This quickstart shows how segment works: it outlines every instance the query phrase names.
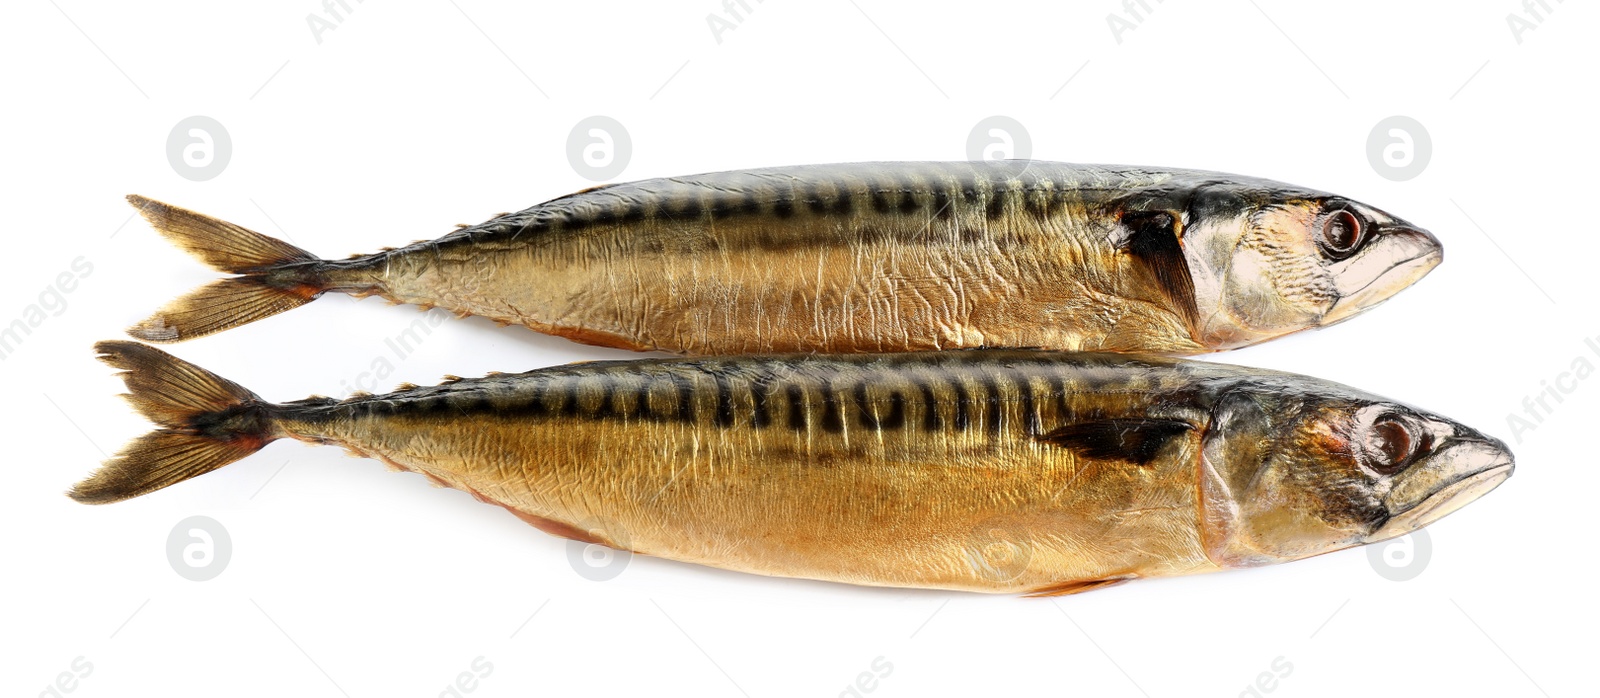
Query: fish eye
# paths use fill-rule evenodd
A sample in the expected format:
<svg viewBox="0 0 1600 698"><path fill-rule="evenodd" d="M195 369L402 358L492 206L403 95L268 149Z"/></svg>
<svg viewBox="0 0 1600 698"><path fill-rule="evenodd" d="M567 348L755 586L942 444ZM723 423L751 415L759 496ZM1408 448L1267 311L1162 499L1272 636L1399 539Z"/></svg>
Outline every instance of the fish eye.
<svg viewBox="0 0 1600 698"><path fill-rule="evenodd" d="M1412 463L1418 454L1427 448L1425 433L1420 433L1398 416L1386 415L1374 421L1369 432L1368 466L1381 475L1393 475Z"/></svg>
<svg viewBox="0 0 1600 698"><path fill-rule="evenodd" d="M1338 259L1350 254L1362 243L1365 231L1361 221L1355 214L1348 210L1341 209L1326 215L1323 219L1318 241L1321 247L1332 257Z"/></svg>

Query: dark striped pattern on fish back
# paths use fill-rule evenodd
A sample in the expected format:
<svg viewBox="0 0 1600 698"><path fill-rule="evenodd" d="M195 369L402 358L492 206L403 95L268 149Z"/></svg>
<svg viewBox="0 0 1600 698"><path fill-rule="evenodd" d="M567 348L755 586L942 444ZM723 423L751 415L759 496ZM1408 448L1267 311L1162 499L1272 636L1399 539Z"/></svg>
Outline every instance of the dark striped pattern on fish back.
<svg viewBox="0 0 1600 698"><path fill-rule="evenodd" d="M807 218L861 221L861 231L880 231L891 226L871 225L871 221L916 221L913 231L924 230L930 221L993 221L1025 213L1034 220L1048 219L1140 188L1196 181L1197 173L1016 161L996 162L861 163L770 168L647 180L592 188L474 226L439 241L458 239L480 244L530 242L540 234L573 233L600 226L652 223L713 223L755 219L773 221L747 242L764 248L805 243L809 234L824 232L826 227L802 225Z"/></svg>
<svg viewBox="0 0 1600 698"><path fill-rule="evenodd" d="M908 431L995 436L1003 433L1036 436L1069 416L1151 415L1147 408L1155 404L1180 416L1195 402L1198 377L1191 370L1153 360L1148 363L1106 355L992 352L932 352L881 356L811 357L603 362L474 379L350 400L326 409L328 416L347 410L360 415L468 415L501 418L671 422L726 429L782 430L811 434Z"/></svg>

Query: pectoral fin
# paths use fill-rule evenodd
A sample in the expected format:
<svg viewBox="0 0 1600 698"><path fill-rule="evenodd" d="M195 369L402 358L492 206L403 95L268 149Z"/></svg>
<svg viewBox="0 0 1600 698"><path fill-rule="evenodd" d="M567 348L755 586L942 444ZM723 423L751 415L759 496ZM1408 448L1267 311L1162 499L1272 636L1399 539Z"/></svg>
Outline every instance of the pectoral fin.
<svg viewBox="0 0 1600 698"><path fill-rule="evenodd" d="M1182 224L1177 216L1165 210L1143 211L1129 210L1121 214L1120 221L1127 233L1122 247L1150 272L1176 311L1193 327L1197 324L1197 308L1194 283L1183 252L1181 240Z"/></svg>
<svg viewBox="0 0 1600 698"><path fill-rule="evenodd" d="M1085 458L1123 460L1140 466L1147 465L1157 457L1166 443L1174 438L1187 434L1193 429L1192 425L1182 420L1153 418L1110 418L1066 424L1037 437L1040 441L1068 449Z"/></svg>

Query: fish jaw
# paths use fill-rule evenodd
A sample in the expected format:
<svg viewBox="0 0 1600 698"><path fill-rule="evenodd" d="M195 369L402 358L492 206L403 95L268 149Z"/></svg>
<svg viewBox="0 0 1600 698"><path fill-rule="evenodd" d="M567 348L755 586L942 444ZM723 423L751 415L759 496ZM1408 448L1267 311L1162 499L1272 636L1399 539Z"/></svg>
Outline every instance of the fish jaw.
<svg viewBox="0 0 1600 698"><path fill-rule="evenodd" d="M1443 259L1443 248L1438 239L1426 230L1409 226L1392 226L1379 231L1370 248L1362 254L1334 265L1332 269L1339 298L1318 321L1319 327L1334 324L1354 316L1386 300L1430 273Z"/></svg>
<svg viewBox="0 0 1600 698"><path fill-rule="evenodd" d="M1397 481L1382 501L1390 514L1389 520L1371 534L1365 542L1377 542L1408 534L1438 520L1493 490L1513 474L1515 467L1512 456L1502 443L1486 438L1463 438L1432 456L1422 467L1415 468Z"/></svg>

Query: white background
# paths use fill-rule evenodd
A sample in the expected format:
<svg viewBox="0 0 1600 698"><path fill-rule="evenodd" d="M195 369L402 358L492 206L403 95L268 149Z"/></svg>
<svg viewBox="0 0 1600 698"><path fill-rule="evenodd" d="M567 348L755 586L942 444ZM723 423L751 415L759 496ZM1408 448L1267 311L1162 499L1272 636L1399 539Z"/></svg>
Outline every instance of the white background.
<svg viewBox="0 0 1600 698"><path fill-rule="evenodd" d="M1593 695L1595 432L1600 379L1578 380L1536 428L1514 435L1506 420L1579 358L1600 366L1583 338L1600 336L1595 303L1595 8L1586 2L1555 3L1539 22L1510 0L1439 3L1167 0L1135 21L1119 3L893 3L882 0L759 3L717 41L706 16L728 13L715 1L524 4L462 0L356 3L318 43L306 15L329 16L319 3L130 3L30 0L11 4L0 30L6 265L0 281L0 325L16 320L81 255L94 269L2 362L6 435L0 692L38 696L80 657L94 669L58 695L439 696L480 657L494 668L459 696L561 695L840 696L877 660L894 668L859 696L1059 694L1092 696ZM1261 570L1135 583L1058 601L864 588L742 575L641 557L607 583L582 578L568 562L568 545L467 496L326 448L281 441L226 469L138 500L91 509L60 493L148 425L114 397L122 387L89 348L215 274L158 238L121 199L136 192L223 217L331 257L412 241L588 186L565 156L569 129L594 113L617 118L633 138L625 180L737 168L834 161L965 158L967 134L982 117L1008 115L1028 127L1037 159L1195 167L1262 176L1337 192L1386 209L1437 233L1447 261L1416 286L1356 321L1214 358L1314 374L1429 408L1509 440L1520 468L1502 488L1429 529L1433 552L1413 581L1386 580L1361 549ZM474 320L444 322L413 355L398 361L384 342L418 318L416 309L330 296L302 309L172 349L276 401L351 391L380 356L395 368L377 387L625 355ZM194 514L216 518L232 536L232 560L214 581L187 581L168 564L165 542L175 523ZM232 158L219 177L198 183L179 176L164 154L169 130L196 113L214 118L231 134ZM1381 178L1365 152L1370 129L1395 113L1418 119L1432 137L1431 163L1410 182ZM1293 671L1248 692L1280 656ZM1135 25L1117 40L1106 20L1112 13ZM1535 25L1516 41L1507 14Z"/></svg>

